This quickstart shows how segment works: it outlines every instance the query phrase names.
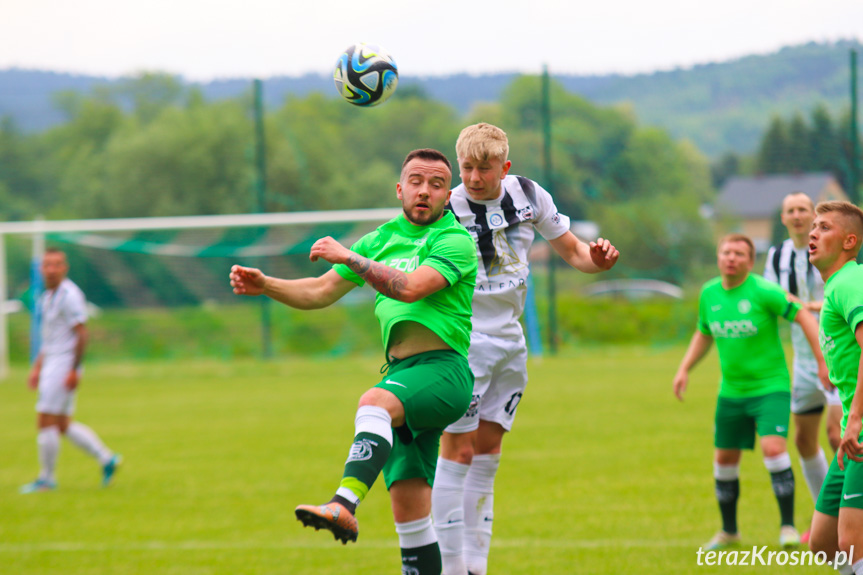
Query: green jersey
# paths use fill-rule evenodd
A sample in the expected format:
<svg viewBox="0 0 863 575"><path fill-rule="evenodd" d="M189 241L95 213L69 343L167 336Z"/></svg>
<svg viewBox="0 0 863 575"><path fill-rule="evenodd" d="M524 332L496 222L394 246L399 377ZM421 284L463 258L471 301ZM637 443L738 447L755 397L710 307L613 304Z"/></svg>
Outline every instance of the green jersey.
<svg viewBox="0 0 863 575"><path fill-rule="evenodd" d="M863 319L863 267L852 261L847 263L830 277L825 284L825 292L819 328L819 342L829 370L830 380L838 389L843 406L842 434L844 432L853 397L856 389L861 351L855 336L855 330Z"/></svg>
<svg viewBox="0 0 863 575"><path fill-rule="evenodd" d="M790 378L778 329L778 316L792 321L800 308L799 304L789 302L783 289L758 275L750 274L742 284L731 289L724 289L720 278L715 278L704 285L700 296L698 329L715 340L718 350L722 377L720 383L719 396L730 398L754 397L776 392L789 392Z"/></svg>
<svg viewBox="0 0 863 575"><path fill-rule="evenodd" d="M476 245L470 233L457 222L452 213L447 211L438 221L426 226L414 225L402 214L359 239L350 249L358 254L409 274L423 264L435 269L448 281L449 286L413 303L404 303L377 293L375 307L375 314L380 324L384 349L388 349L389 338L392 327L401 321L412 321L422 324L434 332L457 352L467 357L470 340L472 303L477 267ZM342 277L361 286L365 280L344 264L338 264L333 267Z"/></svg>

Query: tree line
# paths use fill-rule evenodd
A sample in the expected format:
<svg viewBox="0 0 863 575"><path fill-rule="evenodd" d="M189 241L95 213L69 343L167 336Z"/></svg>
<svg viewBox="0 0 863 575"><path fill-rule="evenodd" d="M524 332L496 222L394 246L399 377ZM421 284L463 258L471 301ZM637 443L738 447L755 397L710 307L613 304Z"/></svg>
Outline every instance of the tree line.
<svg viewBox="0 0 863 575"><path fill-rule="evenodd" d="M833 117L825 105L819 103L811 111L807 120L799 111L788 117L773 115L762 136L757 151L750 156L740 156L730 153L723 156L713 165L714 184L719 188L731 175L778 174L817 172L827 172L833 175L852 200L860 202L859 190L851 189L854 147L851 132L851 115L849 111L839 114L837 118ZM857 158L858 167L863 165L863 158ZM858 151L863 148L858 134Z"/></svg>
<svg viewBox="0 0 863 575"><path fill-rule="evenodd" d="M484 120L502 127L510 135L512 172L535 179L552 192L561 211L576 219L592 219L625 255L615 274L684 281L693 267L709 259L712 250L710 233L698 210L714 196L709 162L691 143L676 141L662 129L640 125L627 106L597 106L551 82L552 173L545 177L539 76L520 76L509 84L498 102L476 105L466 116L427 96L418 86L407 86L382 107L358 110L335 96L314 93L301 97L287 97L280 107L268 109L265 118L267 181L264 210L297 211L396 206L395 188L404 154L416 147L434 147L446 152L455 165L454 143L461 128ZM257 211L251 90L241 98L208 102L197 89L185 87L170 75L144 74L116 86L95 88L91 93L63 92L54 99L67 121L39 134L23 134L9 118L0 122L0 220L136 217L245 213Z"/></svg>

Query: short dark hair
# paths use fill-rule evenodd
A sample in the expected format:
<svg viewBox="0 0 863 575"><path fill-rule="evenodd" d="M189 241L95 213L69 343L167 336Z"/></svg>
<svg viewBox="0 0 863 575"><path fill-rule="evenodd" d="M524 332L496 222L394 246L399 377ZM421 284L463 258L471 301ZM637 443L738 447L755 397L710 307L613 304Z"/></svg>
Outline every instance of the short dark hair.
<svg viewBox="0 0 863 575"><path fill-rule="evenodd" d="M431 161L438 161L444 163L452 174L452 166L445 154L435 149L427 148L417 149L410 152L406 157L402 165L402 172L405 167L411 160L419 158L419 159Z"/></svg>
<svg viewBox="0 0 863 575"><path fill-rule="evenodd" d="M47 247L44 251L45 254L61 254L65 255L65 252L59 248L55 247Z"/></svg>

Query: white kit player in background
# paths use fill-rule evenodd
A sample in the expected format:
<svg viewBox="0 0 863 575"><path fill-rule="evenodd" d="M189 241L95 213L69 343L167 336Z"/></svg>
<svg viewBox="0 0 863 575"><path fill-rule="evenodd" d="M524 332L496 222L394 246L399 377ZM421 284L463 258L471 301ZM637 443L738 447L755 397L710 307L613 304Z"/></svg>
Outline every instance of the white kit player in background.
<svg viewBox="0 0 863 575"><path fill-rule="evenodd" d="M37 441L40 471L37 479L21 488L22 494L56 489L55 469L60 447L60 435L64 435L81 449L98 460L102 470L102 480L104 487L109 484L122 459L106 447L93 430L84 424L72 421L76 394L81 374L81 364L88 340L86 300L79 287L67 278L68 264L65 253L55 249L49 249L44 254L41 267L45 289L37 303L42 317L40 349L27 382L31 389L38 389L39 396L36 407L38 432Z"/></svg>
<svg viewBox="0 0 863 575"><path fill-rule="evenodd" d="M511 430L514 416L527 384L525 337L519 320L524 308L529 272L528 253L537 230L566 262L583 272L594 273L610 269L620 255L608 241L601 238L587 245L571 233L569 217L558 213L550 194L536 183L524 177L509 175L508 144L506 133L494 126L482 123L465 128L460 134L456 147L462 183L452 191L449 208L476 240L479 263L473 302L473 318L469 362L475 377L473 397L468 413L444 430L432 497L432 511L440 545L445 575L486 575L493 517L493 484L499 465L503 435Z"/></svg>
<svg viewBox="0 0 863 575"><path fill-rule="evenodd" d="M826 423L828 439L834 451L838 448L841 437L842 404L836 389L825 390L818 377L818 366L811 349L799 325L791 324L791 336L794 354L793 367L791 410L795 427L795 442L801 458L801 465L806 482L814 501L817 499L828 470L828 462L818 439L821 415L826 406ZM824 295L824 283L819 272L809 261L809 235L815 215L813 202L805 193L792 193L783 198L781 220L791 236L778 246L771 247L767 255L764 277L780 286L788 292L793 300L798 301L818 318ZM800 539L804 543L808 541L808 530Z"/></svg>

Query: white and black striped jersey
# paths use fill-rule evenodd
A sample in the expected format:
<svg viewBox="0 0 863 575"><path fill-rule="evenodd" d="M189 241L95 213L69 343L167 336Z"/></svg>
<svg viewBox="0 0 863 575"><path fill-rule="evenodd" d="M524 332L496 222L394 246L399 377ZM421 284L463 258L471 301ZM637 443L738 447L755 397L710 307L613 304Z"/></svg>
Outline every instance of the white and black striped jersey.
<svg viewBox="0 0 863 575"><path fill-rule="evenodd" d="M779 285L789 293L797 297L804 302L824 301L824 283L820 274L809 261L808 245L801 248L795 248L792 238L789 238L777 246L773 246L768 250L764 274L765 278ZM791 326L792 345L795 353L795 361L805 360L812 364L817 364L813 352L799 324L795 322ZM814 313L817 320L820 314Z"/></svg>
<svg viewBox="0 0 863 575"><path fill-rule="evenodd" d="M481 201L470 198L463 183L453 190L448 208L475 239L479 263L473 301L473 330L492 335L507 337L519 337L523 335L519 319L524 309L529 271L528 255L536 230L547 240L557 239L569 230L570 220L566 215L559 214L550 194L535 182L522 176L508 175L502 180L502 194L496 200Z"/></svg>

